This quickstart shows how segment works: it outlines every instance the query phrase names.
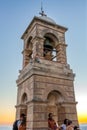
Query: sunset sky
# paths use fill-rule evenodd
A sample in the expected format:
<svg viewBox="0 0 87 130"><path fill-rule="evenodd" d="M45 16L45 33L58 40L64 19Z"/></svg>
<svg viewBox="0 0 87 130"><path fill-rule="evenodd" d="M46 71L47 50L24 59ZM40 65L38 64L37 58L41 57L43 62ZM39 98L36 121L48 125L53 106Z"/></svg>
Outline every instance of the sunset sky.
<svg viewBox="0 0 87 130"><path fill-rule="evenodd" d="M19 70L21 70L22 66L22 55L21 53L23 49L23 41L21 40L21 36L24 32L27 27L34 16L39 16L39 13L41 9L41 0L0 0L0 124L7 124L12 123L15 119L15 108L17 96L16 78L17 79L18 78ZM67 51L67 56L68 62L76 75L74 83L76 101L78 102L77 106L78 118L80 123L87 123L87 36L86 38L87 32L87 1L85 0L42 0L43 4L43 8L48 17L52 18L57 24L64 26L68 28L68 30L66 33L66 44L68 44Z"/></svg>

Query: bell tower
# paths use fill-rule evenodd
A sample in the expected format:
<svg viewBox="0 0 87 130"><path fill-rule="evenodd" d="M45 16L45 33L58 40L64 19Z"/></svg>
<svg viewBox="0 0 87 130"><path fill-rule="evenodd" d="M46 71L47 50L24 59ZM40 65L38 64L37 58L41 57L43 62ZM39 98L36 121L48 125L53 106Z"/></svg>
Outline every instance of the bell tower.
<svg viewBox="0 0 87 130"><path fill-rule="evenodd" d="M48 130L48 115L51 111L55 116L54 117L58 124L61 124L65 118L71 119L72 120L74 124L78 124L77 114L76 107L77 102L75 101L74 84L74 79L75 75L67 62L66 49L65 33L67 30L67 28L59 25L52 19L48 17L43 13L45 12L41 12L41 16L37 17L35 16L23 34L21 38L23 39L24 43L23 52L22 50L23 58L23 66L21 71L16 82L17 82L17 97L16 114L16 118L19 118L20 114L22 113L26 114L26 130Z"/></svg>

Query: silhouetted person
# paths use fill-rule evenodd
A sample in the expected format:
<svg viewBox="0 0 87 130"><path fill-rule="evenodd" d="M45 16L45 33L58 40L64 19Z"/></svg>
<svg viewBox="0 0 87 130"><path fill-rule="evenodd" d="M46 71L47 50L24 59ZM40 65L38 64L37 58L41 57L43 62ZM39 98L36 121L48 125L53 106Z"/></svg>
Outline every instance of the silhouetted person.
<svg viewBox="0 0 87 130"><path fill-rule="evenodd" d="M18 128L23 121L24 123L25 118L25 114L21 114L20 117L20 118L17 123Z"/></svg>
<svg viewBox="0 0 87 130"><path fill-rule="evenodd" d="M21 122L18 128L18 130L26 130L26 123L25 116L24 118Z"/></svg>
<svg viewBox="0 0 87 130"><path fill-rule="evenodd" d="M20 119L16 120L13 125L13 130L18 130L19 127L22 122L25 118L25 114L21 114L20 117Z"/></svg>
<svg viewBox="0 0 87 130"><path fill-rule="evenodd" d="M81 129L77 126L74 126L74 130L79 130Z"/></svg>
<svg viewBox="0 0 87 130"><path fill-rule="evenodd" d="M72 121L70 120L68 120L68 127L67 125L66 130L74 130L74 128L72 124Z"/></svg>

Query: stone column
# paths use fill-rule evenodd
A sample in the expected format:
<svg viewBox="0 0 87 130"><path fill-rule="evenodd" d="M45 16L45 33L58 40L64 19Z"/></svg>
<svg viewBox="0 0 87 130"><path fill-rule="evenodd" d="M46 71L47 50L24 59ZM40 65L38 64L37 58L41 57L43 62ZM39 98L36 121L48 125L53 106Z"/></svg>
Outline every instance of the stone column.
<svg viewBox="0 0 87 130"><path fill-rule="evenodd" d="M20 119L20 106L16 105L18 106L14 106L16 107L16 118L15 116L16 120Z"/></svg>
<svg viewBox="0 0 87 130"><path fill-rule="evenodd" d="M28 104L27 117L27 125L26 130L48 130L48 126L47 113L47 109L46 105L47 107L46 103L41 102L37 101L32 101L32 102Z"/></svg>
<svg viewBox="0 0 87 130"><path fill-rule="evenodd" d="M28 103L27 106L27 113L26 126L26 130L33 130L33 103L31 102L32 103Z"/></svg>
<svg viewBox="0 0 87 130"><path fill-rule="evenodd" d="M32 51L28 49L24 49L23 53L22 51L23 55L23 67L24 67L29 63L30 57L29 56L31 52L32 54Z"/></svg>
<svg viewBox="0 0 87 130"><path fill-rule="evenodd" d="M34 58L38 57L43 58L43 50L44 38L40 37L34 37L36 38L32 39L33 47L33 58Z"/></svg>
<svg viewBox="0 0 87 130"><path fill-rule="evenodd" d="M66 64L67 63L66 50L66 46L68 45L60 43L59 43L56 48L57 52L57 61L60 63Z"/></svg>
<svg viewBox="0 0 87 130"><path fill-rule="evenodd" d="M61 105L65 108L65 118L72 120L72 121L74 125L78 125L78 119L77 121L78 117L77 119L77 113L76 106L77 102L66 102Z"/></svg>

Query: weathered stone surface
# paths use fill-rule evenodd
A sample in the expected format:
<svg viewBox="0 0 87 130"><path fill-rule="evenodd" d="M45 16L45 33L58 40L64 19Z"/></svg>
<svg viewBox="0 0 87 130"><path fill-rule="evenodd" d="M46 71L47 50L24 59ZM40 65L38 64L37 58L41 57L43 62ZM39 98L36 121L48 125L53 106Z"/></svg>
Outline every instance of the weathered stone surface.
<svg viewBox="0 0 87 130"><path fill-rule="evenodd" d="M65 118L71 119L72 120L74 124L78 124L75 96L74 87L74 77L75 75L70 67L67 63L66 49L65 38L65 32L67 29L63 27L53 23L49 23L40 19L37 17L35 17L30 24L23 35L22 38L24 40L23 57L23 67L17 80L17 84L18 88L17 97L16 114L16 118L18 119L21 113L24 112L26 116L26 130L47 130L48 128L48 121L47 123L48 118L48 114L51 112L55 115L54 118L58 123L59 124L61 124ZM44 47L44 41L47 37L50 38L53 44L52 46L56 49L56 59L54 62L51 58L51 54L52 52L46 55L44 52L46 53Z"/></svg>

